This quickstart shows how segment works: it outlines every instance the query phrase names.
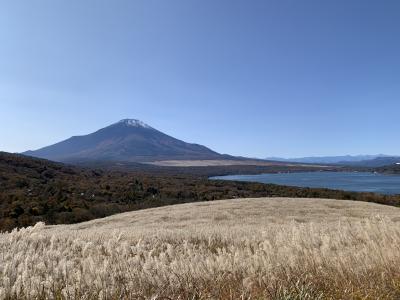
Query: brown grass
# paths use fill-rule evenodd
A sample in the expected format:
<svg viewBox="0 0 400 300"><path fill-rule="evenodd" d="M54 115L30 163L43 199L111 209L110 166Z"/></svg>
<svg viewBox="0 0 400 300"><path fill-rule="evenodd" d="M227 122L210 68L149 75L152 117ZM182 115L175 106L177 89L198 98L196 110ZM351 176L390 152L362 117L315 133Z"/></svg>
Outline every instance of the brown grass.
<svg viewBox="0 0 400 300"><path fill-rule="evenodd" d="M216 201L178 205L120 214L106 218L73 225L46 226L39 224L33 227L0 235L0 299L46 299L292 299L400 299L400 209L376 204L346 201L311 199L264 198Z"/></svg>

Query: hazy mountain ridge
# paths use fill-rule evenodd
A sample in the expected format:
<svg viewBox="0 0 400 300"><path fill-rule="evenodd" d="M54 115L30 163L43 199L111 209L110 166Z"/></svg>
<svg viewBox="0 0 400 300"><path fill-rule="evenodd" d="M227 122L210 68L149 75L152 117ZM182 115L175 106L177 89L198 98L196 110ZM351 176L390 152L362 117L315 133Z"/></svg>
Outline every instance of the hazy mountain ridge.
<svg viewBox="0 0 400 300"><path fill-rule="evenodd" d="M348 162L347 165L352 166L371 167L375 168L378 167L393 166L399 166L396 164L400 164L400 157L395 156L393 157L378 157L374 159L352 162Z"/></svg>
<svg viewBox="0 0 400 300"><path fill-rule="evenodd" d="M23 154L31 156L64 162L71 162L91 160L120 161L151 161L169 159L215 159L225 157L220 154L204 146L197 144L184 142L161 132L155 129L141 121L134 119L125 119L90 134L81 136L74 136L68 139L52 145L33 151L24 152Z"/></svg>
<svg viewBox="0 0 400 300"><path fill-rule="evenodd" d="M378 159L382 159L382 163L384 158L392 159L397 156L393 156L382 154L378 154L374 155L355 155L333 156L324 156L306 157L292 158L270 157L265 159L287 162L311 163L337 164L344 164L344 165L360 162L356 165L365 165L369 161ZM390 160L387 164L391 164ZM364 161L366 163L360 163Z"/></svg>

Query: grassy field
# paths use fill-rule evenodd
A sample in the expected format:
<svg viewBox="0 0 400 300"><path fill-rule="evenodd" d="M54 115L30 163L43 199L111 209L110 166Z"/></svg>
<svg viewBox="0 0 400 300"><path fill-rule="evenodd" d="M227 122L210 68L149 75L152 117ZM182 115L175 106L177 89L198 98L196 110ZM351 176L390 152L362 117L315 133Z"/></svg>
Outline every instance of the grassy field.
<svg viewBox="0 0 400 300"><path fill-rule="evenodd" d="M259 199L237 199L176 205L125 213L74 225L61 225L45 226L42 222L35 226L8 233L0 234L0 299L244 299L400 299L400 208L370 203L314 199L263 198Z"/></svg>

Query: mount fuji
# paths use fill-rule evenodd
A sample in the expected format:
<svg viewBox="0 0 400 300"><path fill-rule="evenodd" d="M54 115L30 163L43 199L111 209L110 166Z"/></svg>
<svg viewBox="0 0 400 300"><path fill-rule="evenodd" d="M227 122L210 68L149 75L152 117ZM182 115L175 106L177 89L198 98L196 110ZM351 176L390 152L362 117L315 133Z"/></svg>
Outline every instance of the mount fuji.
<svg viewBox="0 0 400 300"><path fill-rule="evenodd" d="M28 151L22 154L62 162L108 161L147 162L161 160L191 160L220 159L226 157L202 145L184 142L155 129L140 120L134 119L125 119L90 134L81 136L74 136L68 139L52 145L33 151Z"/></svg>

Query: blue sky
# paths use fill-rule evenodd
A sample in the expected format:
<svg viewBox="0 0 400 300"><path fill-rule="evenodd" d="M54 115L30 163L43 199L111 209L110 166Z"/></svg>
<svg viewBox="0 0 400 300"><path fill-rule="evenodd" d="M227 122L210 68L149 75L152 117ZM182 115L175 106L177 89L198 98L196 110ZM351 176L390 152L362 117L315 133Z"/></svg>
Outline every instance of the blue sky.
<svg viewBox="0 0 400 300"><path fill-rule="evenodd" d="M124 118L137 118L177 138L206 145L220 152L254 157L358 154L375 153L400 154L400 1L339 0L335 1L313 0L242 1L232 0L145 0L141 1L127 0L70 0L0 1L0 150L14 152L37 148L54 143L74 135L86 134Z"/></svg>

